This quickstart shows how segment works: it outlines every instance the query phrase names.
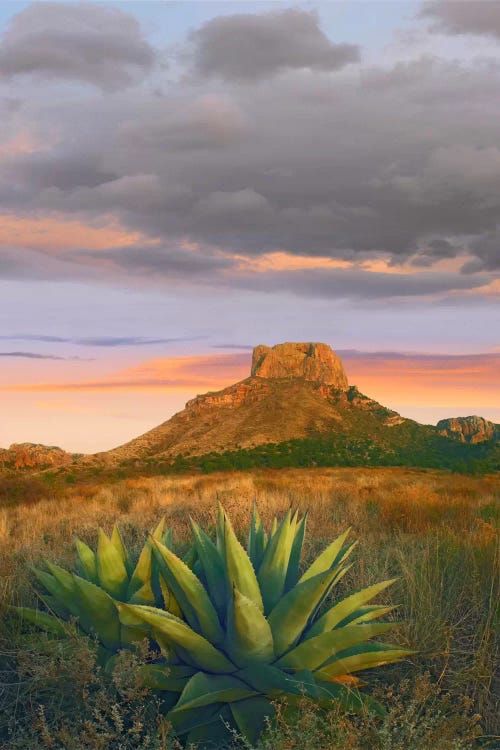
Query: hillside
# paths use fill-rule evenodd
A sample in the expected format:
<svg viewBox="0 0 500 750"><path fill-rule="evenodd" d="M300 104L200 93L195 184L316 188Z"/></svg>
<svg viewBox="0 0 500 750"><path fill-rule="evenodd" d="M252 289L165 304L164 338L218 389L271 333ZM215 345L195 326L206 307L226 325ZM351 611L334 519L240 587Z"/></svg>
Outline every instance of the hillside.
<svg viewBox="0 0 500 750"><path fill-rule="evenodd" d="M403 465L485 470L498 469L498 445L494 439L459 442L443 433L443 428L423 425L403 417L359 392L356 386L349 385L341 360L327 345L316 343L285 343L272 348L261 346L254 348L250 377L219 391L198 396L187 403L185 409L147 433L111 451L84 458L83 465L107 467L160 467L164 470L194 468L203 470L265 466Z"/></svg>

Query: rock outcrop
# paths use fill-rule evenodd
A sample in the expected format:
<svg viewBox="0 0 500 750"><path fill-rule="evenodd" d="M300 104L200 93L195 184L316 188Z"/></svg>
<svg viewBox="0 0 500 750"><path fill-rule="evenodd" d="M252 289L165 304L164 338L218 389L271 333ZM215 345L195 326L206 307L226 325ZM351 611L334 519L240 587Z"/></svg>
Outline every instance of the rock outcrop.
<svg viewBox="0 0 500 750"><path fill-rule="evenodd" d="M315 382L333 386L339 390L344 391L348 390L348 381L341 360L328 345L321 343L284 343L271 347L260 345L253 350L251 377L270 378L303 379L307 381Z"/></svg>
<svg viewBox="0 0 500 750"><path fill-rule="evenodd" d="M13 444L7 449L0 449L0 469L13 469L17 470L32 469L43 469L51 467L57 467L71 464L74 460L75 456L57 447L28 443L22 443L18 444Z"/></svg>
<svg viewBox="0 0 500 750"><path fill-rule="evenodd" d="M437 424L437 429L441 435L467 443L478 443L500 438L500 430L498 425L476 415L471 416L451 418L440 420Z"/></svg>
<svg viewBox="0 0 500 750"><path fill-rule="evenodd" d="M315 434L346 433L354 429L362 433L361 423L367 422L377 430L385 429L384 420L392 417L404 422L403 418L360 393L355 387L350 387L341 361L328 345L319 343L285 343L273 347L259 346L253 350L251 376L220 391L202 394L187 402L185 409L157 427L132 441L109 452L84 459L86 463L101 460L115 464L150 457L170 459L178 455L202 455L210 452L249 448L268 443L279 443Z"/></svg>

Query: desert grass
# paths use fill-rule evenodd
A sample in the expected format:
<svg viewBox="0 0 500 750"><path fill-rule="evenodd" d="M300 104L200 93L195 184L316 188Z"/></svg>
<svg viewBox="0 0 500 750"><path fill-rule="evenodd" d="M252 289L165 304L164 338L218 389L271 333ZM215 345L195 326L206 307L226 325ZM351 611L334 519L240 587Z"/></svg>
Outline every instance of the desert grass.
<svg viewBox="0 0 500 750"><path fill-rule="evenodd" d="M222 501L239 531L247 525L254 499L266 524L292 506L308 512L306 560L347 527L359 541L356 558L337 595L394 576L399 580L386 594L386 602L400 605L393 618L402 621L390 640L419 651L410 661L368 674L369 689L384 691L396 728L391 729L393 739L382 742L381 727L371 744L353 724L342 747L473 748L471 736L478 734L493 747L499 734L498 623L500 552L498 537L498 479L493 476L473 477L441 472L383 468L371 469L331 469L260 471L190 476L131 479L103 486L72 486L62 495L0 510L0 603L35 604L30 567L46 558L71 565L74 559L73 534L94 545L99 524L109 531L117 520L128 544L139 549L146 532L165 514L180 547L188 545L190 514L206 529L214 526L216 499ZM11 686L0 690L4 708L3 726L12 725L12 712L35 714L46 704L33 685L34 676L19 673L19 665L27 660L17 652L15 626L7 615L3 629L4 681ZM301 721L289 723L270 729L264 747L282 750L298 746ZM408 739L411 709L416 711L415 697L426 679L433 696L418 704L419 717L428 716L427 739ZM312 708L309 715L312 748L325 728ZM329 718L337 733L345 730L350 720ZM449 745L432 744L436 732L449 736ZM42 658L33 652L28 660L35 664ZM422 730L422 720L411 719ZM446 732L441 726L440 721L448 721Z"/></svg>

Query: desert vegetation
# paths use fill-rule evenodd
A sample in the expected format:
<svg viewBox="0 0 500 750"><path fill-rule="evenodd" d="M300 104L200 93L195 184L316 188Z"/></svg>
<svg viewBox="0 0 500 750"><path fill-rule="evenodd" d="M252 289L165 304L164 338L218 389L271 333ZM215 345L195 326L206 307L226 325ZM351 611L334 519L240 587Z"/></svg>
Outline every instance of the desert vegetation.
<svg viewBox="0 0 500 750"><path fill-rule="evenodd" d="M180 550L187 550L191 533L188 514L206 531L215 527L217 498L232 517L236 533L241 536L248 526L253 502L256 498L263 523L268 528L274 515L284 516L290 506L309 513L302 569L333 539L351 525L353 537L361 542L351 555L355 564L338 583L336 598L386 579L399 579L376 600L387 606L400 605L386 617L394 624L389 640L404 649L417 651L402 662L362 674L367 690L388 709L385 718L355 714L335 706L325 713L304 695L301 710L291 713L286 701L276 706L276 718L258 742L261 749L311 748L452 749L491 746L498 742L498 685L494 679L499 646L496 640L499 569L497 483L493 476L474 477L404 469L348 469L270 471L136 479L129 479L106 486L76 485L40 499L3 508L0 519L2 592L1 677L1 741L6 748L175 748L178 742L165 718L160 696L137 678L152 656L142 650L120 654L105 676L93 643L78 635L56 644L34 628L21 627L7 606L37 606L30 566L40 566L44 558L67 567L75 566L74 533L94 548L99 525L109 533L117 520L125 543L137 554L144 543L146 530L153 528L164 514ZM230 741L236 745L244 741L232 734Z"/></svg>

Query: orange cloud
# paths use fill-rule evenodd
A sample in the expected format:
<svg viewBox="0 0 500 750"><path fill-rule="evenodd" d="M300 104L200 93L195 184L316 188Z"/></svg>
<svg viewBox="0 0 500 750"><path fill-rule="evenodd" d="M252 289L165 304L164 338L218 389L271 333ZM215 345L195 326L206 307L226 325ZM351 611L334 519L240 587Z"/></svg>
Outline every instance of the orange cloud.
<svg viewBox="0 0 500 750"><path fill-rule="evenodd" d="M152 359L141 364L100 379L80 381L17 384L0 386L0 390L38 392L96 391L149 389L157 389L171 391L195 391L218 390L249 375L250 359L248 354L231 353L227 354L201 355L196 356Z"/></svg>
<svg viewBox="0 0 500 750"><path fill-rule="evenodd" d="M386 405L415 405L439 407L454 406L467 403L484 408L490 408L500 401L500 388L498 380L498 373L500 369L500 354L490 353L480 355L446 356L418 354L401 357L386 355L372 356L360 354L343 357L349 381L357 385L361 391Z"/></svg>
<svg viewBox="0 0 500 750"><path fill-rule="evenodd" d="M133 245L139 242L151 242L151 240L136 232L131 232L123 227L113 218L109 218L104 225L98 226L84 223L80 221L53 216L24 217L13 214L1 214L0 219L0 246L35 249L57 254L76 249L103 250L115 247L120 247Z"/></svg>
<svg viewBox="0 0 500 750"><path fill-rule="evenodd" d="M0 145L0 161L14 155L33 153L42 149L42 145L33 135L26 131L20 131L14 136Z"/></svg>
<svg viewBox="0 0 500 750"><path fill-rule="evenodd" d="M499 402L498 372L500 368L500 353L490 353L478 355L446 356L419 354L405 356L388 353L381 353L373 355L354 352L343 352L342 358L351 384L356 384L360 390L385 405L442 407L473 404L475 408L489 408ZM13 384L1 386L0 390L23 392L75 392L146 391L181 392L193 395L211 390L217 390L248 376L250 369L250 353L207 354L185 357L157 358L99 378L77 381Z"/></svg>

